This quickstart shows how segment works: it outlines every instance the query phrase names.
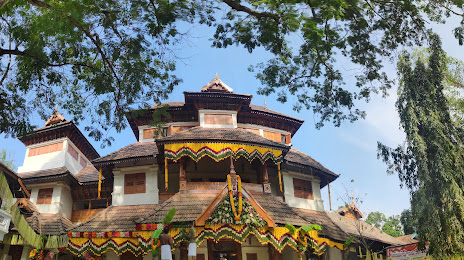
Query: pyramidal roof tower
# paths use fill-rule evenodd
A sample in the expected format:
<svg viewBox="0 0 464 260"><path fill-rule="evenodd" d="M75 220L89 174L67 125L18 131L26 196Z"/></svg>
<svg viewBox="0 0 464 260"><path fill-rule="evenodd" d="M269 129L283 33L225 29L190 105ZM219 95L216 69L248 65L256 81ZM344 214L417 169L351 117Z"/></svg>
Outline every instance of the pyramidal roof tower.
<svg viewBox="0 0 464 260"><path fill-rule="evenodd" d="M67 120L59 112L56 107L54 112L46 122L44 127L36 129L31 133L18 138L23 142L27 149L24 160L24 165L18 168L18 173L23 173L44 170L50 170L65 167L70 173L75 174L89 164L91 160L99 157L98 153L73 122L72 120Z"/></svg>

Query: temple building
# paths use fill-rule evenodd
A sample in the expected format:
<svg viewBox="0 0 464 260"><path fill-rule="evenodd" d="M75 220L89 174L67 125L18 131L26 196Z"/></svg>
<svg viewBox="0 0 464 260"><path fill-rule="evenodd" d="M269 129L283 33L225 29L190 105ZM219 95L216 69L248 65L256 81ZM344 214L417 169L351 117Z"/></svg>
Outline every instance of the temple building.
<svg viewBox="0 0 464 260"><path fill-rule="evenodd" d="M190 226L195 228L197 246L197 260L220 260L358 259L359 240L355 238L351 244L343 245L353 237L358 237L350 220L359 220L363 213L349 208L330 213L325 211L320 191L340 176L297 149L299 144L292 144L292 138L303 124L302 120L251 103L252 95L236 93L217 76L198 92L184 92L184 101L163 103L142 111L133 111L127 114L127 120L138 142L101 157L74 123L66 119L56 110L44 126L25 136L19 138L27 148L23 165L15 172L0 168L3 174L0 178L0 197L13 205L10 229L3 240L0 260L19 259L99 259L115 260L152 259L151 251L157 247L151 234L163 227L162 221L173 207L176 212L170 224L170 234L174 240L173 259L188 259L185 235ZM375 250L381 252L388 246L402 245L400 241L387 235L374 232L367 237L375 244ZM153 114L161 109L170 115L161 117L162 124L153 121ZM289 226L295 226L294 233Z"/></svg>

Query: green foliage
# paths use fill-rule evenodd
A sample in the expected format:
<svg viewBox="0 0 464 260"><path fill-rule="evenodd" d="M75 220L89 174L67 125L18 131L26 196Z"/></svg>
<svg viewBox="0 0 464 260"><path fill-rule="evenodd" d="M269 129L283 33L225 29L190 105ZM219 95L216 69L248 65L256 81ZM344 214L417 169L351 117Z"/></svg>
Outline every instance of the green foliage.
<svg viewBox="0 0 464 260"><path fill-rule="evenodd" d="M416 232L417 226L417 222L413 215L412 216L412 212L410 209L406 209L401 213L400 220L403 227L403 230L404 234L412 234Z"/></svg>
<svg viewBox="0 0 464 260"><path fill-rule="evenodd" d="M392 236L394 237L398 237L404 235L403 231L402 230L403 228L401 224L400 217L399 215L390 216L387 218L383 213L379 212L370 212L365 222L381 230L387 234Z"/></svg>
<svg viewBox="0 0 464 260"><path fill-rule="evenodd" d="M370 212L365 222L379 229L381 229L384 224L386 220L386 218L384 214L380 212Z"/></svg>
<svg viewBox="0 0 464 260"><path fill-rule="evenodd" d="M352 236L346 241L345 242L343 245L343 249L345 250L348 249L349 245L353 242L354 238L354 236Z"/></svg>
<svg viewBox="0 0 464 260"><path fill-rule="evenodd" d="M390 57L399 46L421 43L425 37L425 26L428 21L441 22L455 10L462 12L462 4L458 1L447 0L443 1L369 1L349 0L327 1L282 1L228 0L218 1L184 0L98 1L2 0L0 4L0 127L0 133L16 136L31 131L32 112L37 111L45 120L57 104L78 123L86 118L91 121L85 129L92 138L109 145L114 140L103 133L111 128L120 131L126 127L125 115L129 110L147 108L165 98L181 80L175 75L176 45L191 35L179 25L204 25L214 27L216 32L212 36L212 47L225 48L237 44L250 52L258 48L265 49L271 56L270 60L261 62L250 67L264 86L258 90L262 94L277 93L279 101L286 102L290 94L296 97L295 109L310 108L321 118L315 126L320 127L330 120L337 126L345 120L354 121L365 116L364 112L355 107L356 100L369 100L373 93L381 92L385 94L392 82L382 70L381 57ZM348 62L359 69L354 86L345 86L341 65ZM464 38L464 27L462 22L453 32L461 45Z"/></svg>
<svg viewBox="0 0 464 260"><path fill-rule="evenodd" d="M156 229L158 230L155 230L152 234L151 238L154 239L158 239L162 232L162 230L160 229Z"/></svg>
<svg viewBox="0 0 464 260"><path fill-rule="evenodd" d="M8 153L6 149L2 149L0 153L0 162L4 164L6 166L12 170L15 170L16 168L15 162L10 153Z"/></svg>
<svg viewBox="0 0 464 260"><path fill-rule="evenodd" d="M285 226L289 231L289 234L293 235L295 234L297 230L292 224L288 223L286 223Z"/></svg>
<svg viewBox="0 0 464 260"><path fill-rule="evenodd" d="M400 118L400 124L406 135L405 144L393 149L379 143L378 148L378 155L387 165L390 173L396 172L402 182L409 190L411 194L411 200L412 214L418 222L416 226L420 241L419 246L424 249L424 242L430 242L429 252L434 257L441 258L464 253L464 196L462 185L464 181L463 140L463 130L458 123L454 122L450 113L450 106L446 97L444 83L446 71L446 59L438 36L432 35L430 39L430 53L425 64L421 59L411 60L409 53L403 53L398 64L398 73L400 77L399 97L396 105Z"/></svg>
<svg viewBox="0 0 464 260"><path fill-rule="evenodd" d="M170 224L172 220L173 219L176 212L176 210L177 209L173 208L165 215L163 222L161 223L166 224Z"/></svg>

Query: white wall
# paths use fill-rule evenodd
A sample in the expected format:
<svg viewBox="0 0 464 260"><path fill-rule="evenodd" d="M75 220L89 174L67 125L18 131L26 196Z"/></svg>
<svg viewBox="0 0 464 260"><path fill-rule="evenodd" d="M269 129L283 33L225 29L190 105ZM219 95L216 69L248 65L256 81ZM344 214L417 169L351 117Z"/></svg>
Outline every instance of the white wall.
<svg viewBox="0 0 464 260"><path fill-rule="evenodd" d="M60 139L29 146L27 146L26 154L25 154L23 166L18 167L18 173L34 171L54 168L61 167L65 165L65 156L67 147L66 144L67 138L62 138ZM63 150L59 151L29 157L28 155L30 149L46 145L55 144L55 143L63 142Z"/></svg>
<svg viewBox="0 0 464 260"><path fill-rule="evenodd" d="M313 210L322 211L324 210L323 201L321 198L320 189L320 180L315 177L306 175L300 173L288 171L282 171L282 176L283 180L285 201L289 206L293 207ZM313 200L298 198L294 197L293 178L296 178L311 181L312 185L313 196Z"/></svg>
<svg viewBox="0 0 464 260"><path fill-rule="evenodd" d="M72 209L72 205L73 201L72 200L71 191L70 187L62 183L47 183L49 184L32 185L28 185L31 189L31 195L30 200L35 204L38 209L40 213L49 213L51 214L60 213L64 215L69 219L71 218ZM38 193L39 189L44 189L46 188L53 188L52 200L51 204L37 204Z"/></svg>
<svg viewBox="0 0 464 260"><path fill-rule="evenodd" d="M153 204L158 204L159 199L158 190L158 165L150 165L148 166L140 166L120 168L116 168L113 170L114 178L114 186L112 196L112 205L118 206L123 205ZM124 174L140 173L145 171L146 181L146 193L132 194L124 194Z"/></svg>
<svg viewBox="0 0 464 260"><path fill-rule="evenodd" d="M62 138L56 140L45 142L38 144L28 146L26 152L23 165L18 168L18 173L26 172L56 168L64 166L73 174L77 174L83 167L80 165L79 161L81 157L88 162L90 162L71 141L67 138ZM59 151L28 157L29 149L52 144L60 142L63 142L63 147L61 151ZM68 152L68 146L72 146L79 154L78 160L75 160Z"/></svg>

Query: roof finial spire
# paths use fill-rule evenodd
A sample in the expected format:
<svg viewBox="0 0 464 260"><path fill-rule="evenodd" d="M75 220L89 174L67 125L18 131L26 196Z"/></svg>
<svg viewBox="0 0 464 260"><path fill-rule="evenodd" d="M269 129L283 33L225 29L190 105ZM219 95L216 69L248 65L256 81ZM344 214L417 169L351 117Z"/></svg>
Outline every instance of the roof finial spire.
<svg viewBox="0 0 464 260"><path fill-rule="evenodd" d="M267 108L268 108L267 105L266 101L266 97L264 95L264 107Z"/></svg>
<svg viewBox="0 0 464 260"><path fill-rule="evenodd" d="M220 79L217 72L216 73L214 79L206 85L200 90L203 92L227 92L232 93L233 91L233 89L231 88Z"/></svg>
<svg viewBox="0 0 464 260"><path fill-rule="evenodd" d="M66 121L66 120L58 111L58 107L56 104L56 106L53 113L47 121L45 122L45 126L47 126L61 122Z"/></svg>

